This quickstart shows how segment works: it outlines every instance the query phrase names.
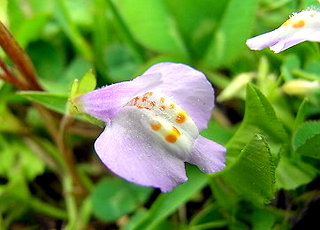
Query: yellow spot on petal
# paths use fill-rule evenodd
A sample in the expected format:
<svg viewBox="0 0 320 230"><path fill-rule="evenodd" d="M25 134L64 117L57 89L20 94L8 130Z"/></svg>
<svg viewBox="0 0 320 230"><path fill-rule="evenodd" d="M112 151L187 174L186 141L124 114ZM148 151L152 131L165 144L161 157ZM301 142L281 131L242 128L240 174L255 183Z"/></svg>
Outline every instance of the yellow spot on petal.
<svg viewBox="0 0 320 230"><path fill-rule="evenodd" d="M290 25L290 24L292 20L291 18L290 18L281 25L286 26Z"/></svg>
<svg viewBox="0 0 320 230"><path fill-rule="evenodd" d="M300 28L304 26L305 25L305 21L303 20L297 20L299 21L295 21L292 25L293 28Z"/></svg>
<svg viewBox="0 0 320 230"><path fill-rule="evenodd" d="M175 119L177 123L184 123L185 122L187 118L187 114L183 111L179 112L179 113L176 118L177 119Z"/></svg>
<svg viewBox="0 0 320 230"><path fill-rule="evenodd" d="M152 122L150 126L152 130L156 131L160 129L161 129L162 125L160 124L162 123L156 122L153 123Z"/></svg>
<svg viewBox="0 0 320 230"><path fill-rule="evenodd" d="M175 104L170 104L169 108L170 106L170 109L174 109L175 108Z"/></svg>
<svg viewBox="0 0 320 230"><path fill-rule="evenodd" d="M165 98L164 97L160 97L160 102L163 103L165 102Z"/></svg>
<svg viewBox="0 0 320 230"><path fill-rule="evenodd" d="M181 134L177 128L173 126L172 129L173 127L172 132L173 134L177 136L180 136Z"/></svg>

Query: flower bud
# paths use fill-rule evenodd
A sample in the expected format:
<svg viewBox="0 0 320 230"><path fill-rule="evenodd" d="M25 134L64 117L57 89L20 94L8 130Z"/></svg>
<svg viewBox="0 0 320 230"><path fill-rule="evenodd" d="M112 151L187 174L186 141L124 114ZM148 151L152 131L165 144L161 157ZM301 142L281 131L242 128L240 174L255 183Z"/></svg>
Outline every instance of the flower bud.
<svg viewBox="0 0 320 230"><path fill-rule="evenodd" d="M282 91L287 94L290 95L302 95L306 94L311 93L316 90L320 88L320 82L318 81L311 81L300 79L295 79L297 80L292 80L285 82L285 83L282 87Z"/></svg>

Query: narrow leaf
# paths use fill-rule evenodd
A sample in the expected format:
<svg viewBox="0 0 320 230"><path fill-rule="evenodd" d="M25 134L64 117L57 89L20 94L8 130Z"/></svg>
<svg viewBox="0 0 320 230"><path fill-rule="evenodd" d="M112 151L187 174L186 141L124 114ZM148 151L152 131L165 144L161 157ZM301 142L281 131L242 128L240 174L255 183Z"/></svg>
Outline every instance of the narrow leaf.
<svg viewBox="0 0 320 230"><path fill-rule="evenodd" d="M40 104L54 111L61 113L65 113L67 101L68 101L68 95L62 94L57 94L49 93L34 91L22 91L18 93L23 96L29 100Z"/></svg>

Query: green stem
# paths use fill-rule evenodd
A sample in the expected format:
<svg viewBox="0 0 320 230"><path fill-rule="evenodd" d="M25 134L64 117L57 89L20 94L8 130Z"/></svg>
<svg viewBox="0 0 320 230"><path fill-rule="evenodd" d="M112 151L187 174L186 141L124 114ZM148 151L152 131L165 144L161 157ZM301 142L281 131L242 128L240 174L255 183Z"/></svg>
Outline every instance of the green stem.
<svg viewBox="0 0 320 230"><path fill-rule="evenodd" d="M76 230L76 223L78 214L77 211L76 199L75 199L73 191L73 184L72 179L70 176L66 175L63 179L63 185L65 197L66 204L68 217L68 222L66 228L65 226L65 230Z"/></svg>
<svg viewBox="0 0 320 230"><path fill-rule="evenodd" d="M66 212L63 210L41 201L33 197L29 199L27 201L31 208L40 213L42 213L46 215L60 219L66 220L68 216Z"/></svg>
<svg viewBox="0 0 320 230"><path fill-rule="evenodd" d="M198 230L209 229L218 228L222 228L227 226L228 222L224 220L218 220L220 221L215 221L199 225L195 226L190 229L194 230Z"/></svg>
<svg viewBox="0 0 320 230"><path fill-rule="evenodd" d="M91 49L85 39L84 39L74 23L72 21L67 8L65 5L65 1L63 0L58 0L56 5L58 8L58 10L56 10L56 18L60 24L61 27L67 35L73 44L80 53L90 62L92 62L94 58L93 59L94 56L91 50Z"/></svg>
<svg viewBox="0 0 320 230"><path fill-rule="evenodd" d="M68 115L65 115L61 121L58 135L57 140L57 144L59 149L62 154L67 167L68 175L69 173L73 181L74 187L74 191L73 191L77 196L78 197L83 197L86 195L87 191L86 187L83 184L81 180L78 172L75 165L75 161L73 156L73 152L71 148L65 144L66 135L66 131L67 129L71 124L74 118Z"/></svg>

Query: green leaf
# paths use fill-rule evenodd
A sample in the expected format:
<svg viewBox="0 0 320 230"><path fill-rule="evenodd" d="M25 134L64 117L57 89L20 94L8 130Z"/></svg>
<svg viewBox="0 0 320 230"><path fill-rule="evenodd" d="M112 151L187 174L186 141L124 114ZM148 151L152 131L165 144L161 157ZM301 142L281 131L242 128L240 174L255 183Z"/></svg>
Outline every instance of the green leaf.
<svg viewBox="0 0 320 230"><path fill-rule="evenodd" d="M94 215L98 218L105 221L113 221L124 215L129 213L135 210L140 205L144 203L151 193L152 189L150 188L139 186L133 184L120 179L103 180L103 181L99 183L92 193L92 206Z"/></svg>
<svg viewBox="0 0 320 230"><path fill-rule="evenodd" d="M281 157L276 172L276 183L278 188L281 189L281 188L289 190L291 189L295 189L300 186L308 183L314 179L316 177L317 173L317 169L316 169L310 165L305 163L301 161L294 161L285 157Z"/></svg>
<svg viewBox="0 0 320 230"><path fill-rule="evenodd" d="M109 71L109 77L112 82L118 82L132 79L132 77L136 70L138 66L138 63L134 61L134 59L131 54L129 49L119 44L114 44L110 46L109 46L104 55L105 59L105 64L107 67Z"/></svg>
<svg viewBox="0 0 320 230"><path fill-rule="evenodd" d="M294 126L294 130L295 130L302 124L305 119L307 115L308 101L308 100L309 99L305 98L300 105L296 116Z"/></svg>
<svg viewBox="0 0 320 230"><path fill-rule="evenodd" d="M184 54L186 51L183 42L179 35L176 27L162 0L142 0L138 1L132 0L120 0L115 2L116 5L129 30L133 36L139 43L148 48L152 50L167 53L173 53Z"/></svg>
<svg viewBox="0 0 320 230"><path fill-rule="evenodd" d="M4 137L0 135L0 159L3 163L0 167L0 174L4 174L9 178L13 180L20 176L31 181L37 176L43 173L45 168L44 162L32 151L29 148L26 144L21 141L17 140L11 140Z"/></svg>
<svg viewBox="0 0 320 230"><path fill-rule="evenodd" d="M63 31L64 31L74 46L82 56L86 58L86 60L91 61L93 60L93 53L85 39L82 36L75 23L74 22L70 12L64 0L58 0L54 2L56 3L55 18L58 22Z"/></svg>
<svg viewBox="0 0 320 230"><path fill-rule="evenodd" d="M31 58L33 63L37 68L38 73L40 82L49 92L55 92L64 91L61 89L65 89L66 85L62 76L63 70L65 66L66 58L66 53L64 49L60 46L44 41L39 41L30 44L27 48L27 51Z"/></svg>
<svg viewBox="0 0 320 230"><path fill-rule="evenodd" d="M48 93L36 91L20 91L19 94L31 101L34 102L38 103L54 111L64 114L66 109L66 107L68 100L68 95L62 94L58 94Z"/></svg>
<svg viewBox="0 0 320 230"><path fill-rule="evenodd" d="M44 27L47 23L49 19L48 15L46 14L40 14L28 19L24 20L23 22L20 26L19 29L16 34L16 37L19 43L22 47L26 47L28 43L35 40L39 38L40 34L44 28Z"/></svg>
<svg viewBox="0 0 320 230"><path fill-rule="evenodd" d="M302 124L298 129L293 138L293 146L295 150L299 153L303 154L303 155L315 158L320 159L320 121L310 121Z"/></svg>
<svg viewBox="0 0 320 230"><path fill-rule="evenodd" d="M268 210L259 209L255 209L251 217L253 228L251 229L256 230L270 230L274 224L276 220L276 218L274 214Z"/></svg>
<svg viewBox="0 0 320 230"><path fill-rule="evenodd" d="M204 61L207 65L211 67L215 67L223 65L226 65L231 62L240 55L245 47L245 42L248 38L250 34L253 24L255 16L258 0L230 0L218 30L217 30L212 39L211 43L209 47Z"/></svg>
<svg viewBox="0 0 320 230"><path fill-rule="evenodd" d="M204 0L199 1L195 4L194 0L165 0L166 4L178 27L192 55L192 58L196 60L202 58L211 40L214 30L217 26L221 18L228 3L228 1Z"/></svg>
<svg viewBox="0 0 320 230"><path fill-rule="evenodd" d="M205 186L208 180L208 175L204 174L194 167L190 167L188 173L189 181L186 183L179 186L169 193L164 193L159 196L150 209L145 217L135 225L132 229L139 230L151 229L155 229L159 223L179 208L182 204L186 203L189 199Z"/></svg>
<svg viewBox="0 0 320 230"><path fill-rule="evenodd" d="M261 204L268 202L274 195L275 171L274 158L270 152L269 146L263 136L259 135L255 135L248 143L242 151L238 159L225 169L218 174L214 176L213 184L212 187L219 202L224 206L230 208L234 207L232 203L236 202L238 198L244 198L254 203Z"/></svg>
<svg viewBox="0 0 320 230"><path fill-rule="evenodd" d="M208 128L202 131L201 130L201 135L211 140L213 140L223 145L227 144L227 143L230 139L232 136L234 132L231 128L228 128L218 124L217 122L213 121L209 121Z"/></svg>
<svg viewBox="0 0 320 230"><path fill-rule="evenodd" d="M227 145L227 156L231 159L238 155L241 150L253 137L257 133L264 135L270 144L271 152L276 155L279 151L280 148L288 142L288 136L283 127L282 123L278 119L271 105L262 93L253 85L249 84L247 87L246 96L246 103L244 119L239 128L235 134L231 139Z"/></svg>

